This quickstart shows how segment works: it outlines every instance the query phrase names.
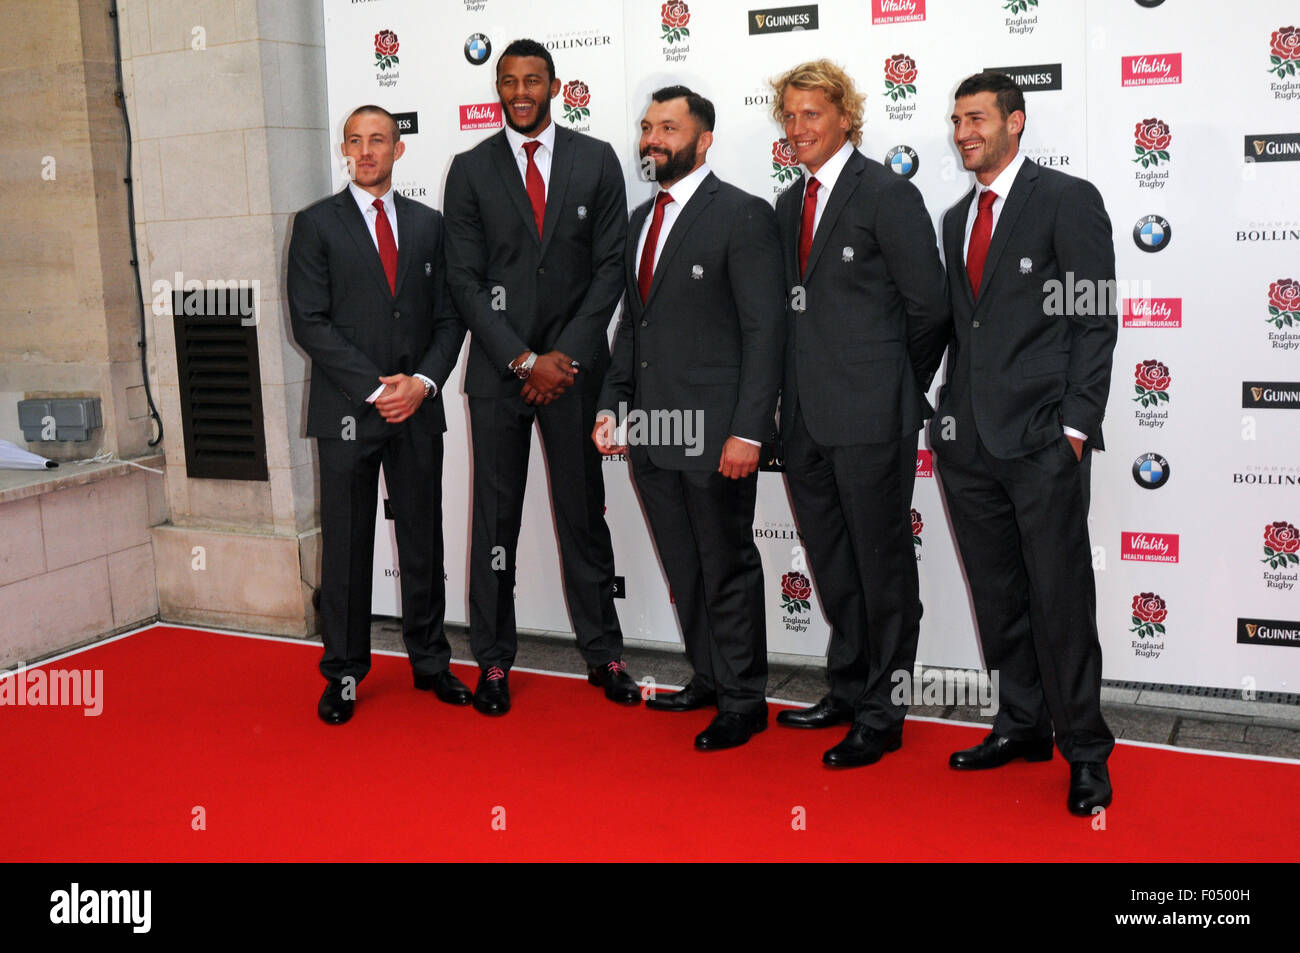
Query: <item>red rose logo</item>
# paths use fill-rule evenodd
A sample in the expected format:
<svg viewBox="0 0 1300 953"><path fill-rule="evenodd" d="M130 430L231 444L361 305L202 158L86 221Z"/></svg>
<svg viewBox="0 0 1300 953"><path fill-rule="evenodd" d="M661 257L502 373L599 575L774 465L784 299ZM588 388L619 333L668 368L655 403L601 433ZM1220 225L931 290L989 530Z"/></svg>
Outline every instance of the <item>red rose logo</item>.
<svg viewBox="0 0 1300 953"><path fill-rule="evenodd" d="M1269 290L1269 322L1279 328L1300 323L1300 283L1293 279L1280 279L1271 284Z"/></svg>
<svg viewBox="0 0 1300 953"><path fill-rule="evenodd" d="M911 524L911 531L914 545L918 547L922 545L921 533L924 527L922 516L914 507L910 512Z"/></svg>
<svg viewBox="0 0 1300 953"><path fill-rule="evenodd" d="M573 125L590 115L590 111L587 107L590 101L590 90L586 83L580 80L571 80L563 86L563 98L564 118Z"/></svg>
<svg viewBox="0 0 1300 953"><path fill-rule="evenodd" d="M1158 165L1161 160L1168 161L1169 157L1167 150L1172 138L1169 126L1161 119L1152 118L1142 120L1135 125L1135 151L1137 155L1133 161L1140 164L1145 168L1150 165Z"/></svg>
<svg viewBox="0 0 1300 953"><path fill-rule="evenodd" d="M687 25L691 19L687 4L678 0L671 0L661 6L662 36L667 42L672 43L679 41L683 36L689 36Z"/></svg>
<svg viewBox="0 0 1300 953"><path fill-rule="evenodd" d="M1275 62L1300 60L1300 30L1293 26L1279 28L1271 34L1271 55Z"/></svg>
<svg viewBox="0 0 1300 953"><path fill-rule="evenodd" d="M1264 548L1265 558L1261 561L1269 564L1271 568L1278 569L1291 565L1300 564L1300 556L1296 555L1300 548L1300 531L1293 525L1284 521L1276 521L1265 527L1264 534Z"/></svg>
<svg viewBox="0 0 1300 953"><path fill-rule="evenodd" d="M782 575L782 598L783 610L792 614L809 610L812 591L808 578L802 572L789 572Z"/></svg>
<svg viewBox="0 0 1300 953"><path fill-rule="evenodd" d="M773 142L772 147L772 171L771 176L779 182L792 181L803 174L798 167L797 155L792 144L787 139L780 139Z"/></svg>
<svg viewBox="0 0 1300 953"><path fill-rule="evenodd" d="M386 69L390 66L399 62L397 55L399 44L397 35L392 30L382 30L374 36L374 44L376 63L380 69Z"/></svg>
<svg viewBox="0 0 1300 953"><path fill-rule="evenodd" d="M1150 591L1133 596L1132 607L1132 621L1135 627L1130 630L1142 638L1166 631L1163 623L1167 616L1167 607L1164 599Z"/></svg>
<svg viewBox="0 0 1300 953"><path fill-rule="evenodd" d="M885 61L885 76L887 83L907 85L914 82L917 72L915 61L909 56L900 53L893 56Z"/></svg>
<svg viewBox="0 0 1300 953"><path fill-rule="evenodd" d="M1132 399L1145 407L1153 406L1169 399L1167 391L1172 379L1169 370L1162 362L1155 360L1146 360L1135 366L1135 390L1138 396Z"/></svg>

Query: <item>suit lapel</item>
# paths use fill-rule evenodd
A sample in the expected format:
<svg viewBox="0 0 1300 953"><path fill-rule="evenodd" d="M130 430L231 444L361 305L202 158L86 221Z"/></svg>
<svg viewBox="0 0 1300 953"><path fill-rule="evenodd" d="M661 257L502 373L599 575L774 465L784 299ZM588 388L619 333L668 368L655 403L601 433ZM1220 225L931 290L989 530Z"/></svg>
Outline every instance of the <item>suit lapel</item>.
<svg viewBox="0 0 1300 953"><path fill-rule="evenodd" d="M637 252L640 234L653 202L647 202L635 209L630 219L625 254L626 288L628 288L627 299L635 302L634 307L639 311L642 307L639 293L638 278L639 261Z"/></svg>
<svg viewBox="0 0 1300 953"><path fill-rule="evenodd" d="M866 160L860 153L854 150L848 160L828 198L815 232L803 279L806 281L813 271L822 252L829 240L829 236L839 215L847 204L849 198L859 185Z"/></svg>
<svg viewBox="0 0 1300 953"><path fill-rule="evenodd" d="M681 211L673 225L664 244L655 267L651 285L645 305L648 309L662 283L662 277L695 221L712 201L718 186L718 179L711 171Z"/></svg>
<svg viewBox="0 0 1300 953"><path fill-rule="evenodd" d="M564 206L565 195L572 170L574 151L571 140L573 134L568 130L557 128L554 142L555 147L551 160L541 243L541 256L545 256L548 245L555 231Z"/></svg>
<svg viewBox="0 0 1300 953"><path fill-rule="evenodd" d="M540 241L532 208L515 159L504 131L496 136L496 142L491 150L493 162L502 180L503 186L514 204L525 226L525 230L536 241Z"/></svg>
<svg viewBox="0 0 1300 953"><path fill-rule="evenodd" d="M999 216L997 225L992 236L980 283L980 302L984 300L998 261L1009 241L1009 235L1014 229L1018 218L1028 202L1038 177L1038 167L1031 159L1025 159L1015 179Z"/></svg>
<svg viewBox="0 0 1300 953"><path fill-rule="evenodd" d="M785 269L791 285L799 284L801 278L798 267L798 244L802 207L802 190L804 186L801 180L788 187L786 194L786 207L780 224L784 234Z"/></svg>
<svg viewBox="0 0 1300 953"><path fill-rule="evenodd" d="M404 279L409 268L410 262L415 253L414 248L415 224L413 220L412 203L398 193L394 193L394 200L397 211L398 233L398 256L395 285L395 296L401 292Z"/></svg>
<svg viewBox="0 0 1300 953"><path fill-rule="evenodd" d="M949 266L952 283L960 287L964 300L968 307L973 307L974 303L971 286L965 265L965 252L963 245L965 223L969 215L970 205L975 198L977 189L974 186L958 204L954 206L945 220L945 256Z"/></svg>
<svg viewBox="0 0 1300 953"><path fill-rule="evenodd" d="M352 195L349 187L345 186L335 199L336 211L346 231L355 243L361 261L365 263L366 269L378 283L385 295L392 294L375 242L372 238L362 213ZM399 213L399 228L402 217Z"/></svg>

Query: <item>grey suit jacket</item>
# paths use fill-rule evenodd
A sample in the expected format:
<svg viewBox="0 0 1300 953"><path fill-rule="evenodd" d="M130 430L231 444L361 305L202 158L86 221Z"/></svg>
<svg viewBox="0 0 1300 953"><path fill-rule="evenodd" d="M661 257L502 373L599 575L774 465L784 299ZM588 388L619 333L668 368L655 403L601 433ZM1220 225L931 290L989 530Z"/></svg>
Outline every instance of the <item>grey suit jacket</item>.
<svg viewBox="0 0 1300 953"><path fill-rule="evenodd" d="M944 214L943 233L955 332L949 353L947 381L940 392L935 424L951 415L955 427L932 426L931 441L936 450L973 449L975 433L995 457L1006 459L1025 455L1063 437L1063 425L1088 434L1088 447L1103 449L1102 426L1117 335L1116 303L1114 297L1115 264L1111 224L1098 189L1087 181L1026 160L1015 179L992 235L976 302L964 264L964 230L975 188ZM1063 313L1053 314L1050 282L1070 282L1108 291L1079 309L1074 301L1061 300Z"/></svg>
<svg viewBox="0 0 1300 953"><path fill-rule="evenodd" d="M931 409L925 396L951 333L951 315L934 230L919 191L910 183L854 150L829 195L818 195L825 204L803 275L799 274L798 253L805 182L797 179L779 198L776 206L782 241L787 289L785 367L781 412L782 433L788 435L797 405L812 438L821 445L832 446L886 442L920 430Z"/></svg>
<svg viewBox="0 0 1300 953"><path fill-rule="evenodd" d="M295 217L288 256L287 289L294 339L311 357L313 369L308 408L307 436L340 438L346 416L355 419L358 427L389 427L366 398L379 386L379 375L421 373L435 382L439 393L424 403L410 420L445 431L441 390L458 357L465 331L447 292L442 214L419 202L396 195L398 257L395 295L390 289L377 248L348 187L302 210Z"/></svg>
<svg viewBox="0 0 1300 953"><path fill-rule="evenodd" d="M734 435L762 442L773 437L775 404L779 392L784 329L781 253L775 218L771 205L709 174L683 208L663 244L646 302L640 302L635 260L641 229L653 203L649 200L633 211L627 232L624 305L599 406L621 417L619 403L645 412L703 414L703 441L699 453L689 453L687 445L650 444L649 459L662 469L717 470L726 438Z"/></svg>
<svg viewBox="0 0 1300 953"><path fill-rule="evenodd" d="M557 126L542 233L540 239L527 193L504 130L454 158L446 182L444 203L448 233L449 286L456 306L471 332L471 350L465 378L466 392L473 396L508 396L518 394L521 386L507 365L523 352L559 350L582 364L576 387L598 389L608 362L607 330L622 289L627 206L624 178L610 144Z"/></svg>

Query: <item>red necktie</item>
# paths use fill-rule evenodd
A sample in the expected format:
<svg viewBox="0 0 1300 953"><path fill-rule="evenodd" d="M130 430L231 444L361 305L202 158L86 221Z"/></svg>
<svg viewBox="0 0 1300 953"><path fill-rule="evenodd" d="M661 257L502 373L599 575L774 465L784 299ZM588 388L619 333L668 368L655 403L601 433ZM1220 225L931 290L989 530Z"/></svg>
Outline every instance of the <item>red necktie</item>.
<svg viewBox="0 0 1300 953"><path fill-rule="evenodd" d="M998 197L992 190L986 190L980 195L977 215L970 237L966 259L966 267L972 290L973 297L978 297L981 279L990 243L992 230L992 205Z"/></svg>
<svg viewBox="0 0 1300 953"><path fill-rule="evenodd" d="M527 153L527 164L525 176L526 188L535 219L539 237L542 237L545 212L546 196L545 184L534 158L537 149L541 146L540 142L535 140L524 143L523 147Z"/></svg>
<svg viewBox="0 0 1300 953"><path fill-rule="evenodd" d="M807 183L803 206L802 219L798 249L799 259L799 274L802 276L806 270L807 263L814 237L816 208L816 197L820 184L816 178L810 177Z"/></svg>
<svg viewBox="0 0 1300 953"><path fill-rule="evenodd" d="M664 215L664 207L673 200L668 191L661 191L657 197L650 228L647 234L641 256L638 274L638 284L642 302L646 302L652 282L656 250Z"/></svg>
<svg viewBox="0 0 1300 953"><path fill-rule="evenodd" d="M372 204L377 209L376 228L377 245L385 273L387 277L391 293L395 293L398 251L392 228L384 209L383 201L376 198Z"/></svg>

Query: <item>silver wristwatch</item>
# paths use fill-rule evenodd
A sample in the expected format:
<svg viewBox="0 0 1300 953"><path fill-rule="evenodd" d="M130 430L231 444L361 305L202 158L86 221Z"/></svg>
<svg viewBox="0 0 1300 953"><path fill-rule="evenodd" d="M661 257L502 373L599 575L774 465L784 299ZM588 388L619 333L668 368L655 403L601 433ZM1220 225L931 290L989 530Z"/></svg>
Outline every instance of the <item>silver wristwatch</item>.
<svg viewBox="0 0 1300 953"><path fill-rule="evenodd" d="M530 352L526 358L517 365L513 366L512 369L516 377L521 380L526 380L530 377L531 371L536 361L538 356L536 352Z"/></svg>

